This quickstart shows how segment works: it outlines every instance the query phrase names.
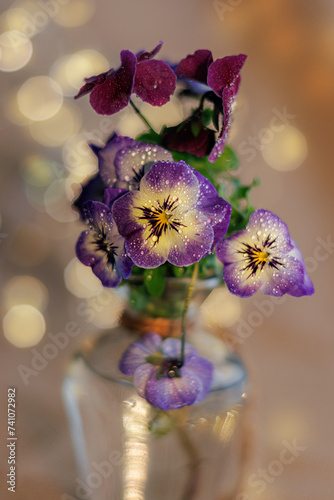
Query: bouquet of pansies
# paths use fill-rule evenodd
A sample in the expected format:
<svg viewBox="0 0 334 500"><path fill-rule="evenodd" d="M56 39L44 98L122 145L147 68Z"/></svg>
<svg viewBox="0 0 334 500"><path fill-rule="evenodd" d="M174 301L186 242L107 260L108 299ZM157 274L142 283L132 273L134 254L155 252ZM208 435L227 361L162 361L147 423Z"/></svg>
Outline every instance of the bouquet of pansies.
<svg viewBox="0 0 334 500"><path fill-rule="evenodd" d="M248 200L249 190L259 182L243 186L233 171L238 167L238 161L232 149L225 145L232 118L232 110L239 89L240 73L247 57L242 54L214 60L209 50L198 50L174 66L156 58L162 43L150 52L141 51L136 55L127 50L122 50L120 67L86 79L76 98L90 94L90 102L96 113L110 115L116 113L130 104L143 121L148 130L135 139L114 133L104 147L90 145L98 160L99 172L84 186L76 205L89 226L79 237L76 247L77 258L85 265L89 266L105 287L117 287L132 274L144 276L141 301L147 296L162 294L167 277L193 276L184 310L184 317L196 277L221 276L230 292L241 297L249 297L257 291L278 297L286 293L298 297L314 293L312 282L306 272L301 252L290 236L288 227L278 216L264 209L254 211ZM210 389L213 372L211 363L198 355L196 349L186 342L184 326L181 338L163 338L153 332L145 335L126 350L119 364L121 372L134 377L134 384L139 394L154 406L164 410L180 408L197 402L204 398ZM184 121L171 127L163 127L160 132L155 131L131 99L132 93L152 106L164 106L175 93L186 110L188 103L194 104Z"/></svg>

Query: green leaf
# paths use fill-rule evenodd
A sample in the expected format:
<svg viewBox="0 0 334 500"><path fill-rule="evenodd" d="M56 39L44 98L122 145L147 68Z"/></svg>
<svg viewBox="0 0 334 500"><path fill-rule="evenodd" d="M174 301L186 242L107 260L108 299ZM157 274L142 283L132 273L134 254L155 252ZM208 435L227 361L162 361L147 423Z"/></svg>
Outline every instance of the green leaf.
<svg viewBox="0 0 334 500"><path fill-rule="evenodd" d="M191 129L192 135L196 138L197 138L200 132L201 128L201 123L199 121L195 120L193 121L191 121Z"/></svg>
<svg viewBox="0 0 334 500"><path fill-rule="evenodd" d="M140 141L152 144L161 144L161 136L157 133L153 131L149 131L151 132L145 132L137 136L135 140Z"/></svg>
<svg viewBox="0 0 334 500"><path fill-rule="evenodd" d="M163 293L165 286L165 268L160 267L153 269L146 269L144 273L144 283L148 292L153 296L159 296Z"/></svg>

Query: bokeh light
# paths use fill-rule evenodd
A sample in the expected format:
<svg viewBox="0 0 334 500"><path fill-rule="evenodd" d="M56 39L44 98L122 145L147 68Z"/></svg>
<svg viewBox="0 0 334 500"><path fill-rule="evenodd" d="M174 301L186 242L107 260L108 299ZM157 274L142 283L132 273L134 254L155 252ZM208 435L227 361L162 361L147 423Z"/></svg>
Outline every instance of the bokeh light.
<svg viewBox="0 0 334 500"><path fill-rule="evenodd" d="M70 2L61 5L57 13L53 18L56 23L62 26L67 27L75 27L83 25L87 23L91 19L95 12L95 4L94 0L71 0Z"/></svg>
<svg viewBox="0 0 334 500"><path fill-rule="evenodd" d="M35 277L27 275L20 276L15 276L6 282L2 290L3 304L6 310L18 305L29 305L34 307L40 311L44 310L48 302L48 293L47 289L43 283Z"/></svg>
<svg viewBox="0 0 334 500"><path fill-rule="evenodd" d="M103 288L101 283L99 279L94 275L90 267L83 265L77 258L73 258L66 267L64 271L64 278L65 284L67 288L71 293L77 297L83 298L87 298L95 296L101 292Z"/></svg>
<svg viewBox="0 0 334 500"><path fill-rule="evenodd" d="M109 65L108 60L96 50L86 49L73 54L66 55L61 57L55 62L50 71L50 75L61 87L64 95L69 96L74 96L83 84L84 78L99 74L109 69Z"/></svg>
<svg viewBox="0 0 334 500"><path fill-rule="evenodd" d="M124 303L115 291L107 288L103 288L103 289L97 296L91 297L87 299L87 308L92 311L96 312L91 322L98 328L109 328L115 326L119 321L124 308Z"/></svg>
<svg viewBox="0 0 334 500"><path fill-rule="evenodd" d="M44 197L44 204L46 212L55 220L62 223L73 222L79 218L79 216L77 212L71 208L71 203L75 197L74 193L67 184L66 179L58 179L51 184L45 192Z"/></svg>
<svg viewBox="0 0 334 500"><path fill-rule="evenodd" d="M51 147L59 146L65 143L73 134L77 134L81 125L81 117L80 113L76 107L66 102L57 113L48 120L32 122L29 127L31 134L35 141L44 146Z"/></svg>
<svg viewBox="0 0 334 500"><path fill-rule="evenodd" d="M219 287L212 291L201 307L201 314L208 325L214 327L214 326L225 327L227 328L232 326L237 321L241 314L241 302L239 298L229 293L227 289L223 287Z"/></svg>
<svg viewBox="0 0 334 500"><path fill-rule="evenodd" d="M26 267L31 267L41 263L46 256L49 249L49 246L45 230L38 225L31 223L25 223L18 227L15 233L11 235L11 242L8 246L8 253L7 258L17 266Z"/></svg>
<svg viewBox="0 0 334 500"><path fill-rule="evenodd" d="M11 72L16 71L24 67L29 61L32 55L33 51L32 43L27 36L20 32L15 30L13 30L0 34L0 70L6 72Z"/></svg>
<svg viewBox="0 0 334 500"><path fill-rule="evenodd" d="M56 114L61 108L63 101L62 91L60 86L48 76L38 76L28 79L20 88L17 95L18 105L20 110L23 115L35 121L46 120Z"/></svg>
<svg viewBox="0 0 334 500"><path fill-rule="evenodd" d="M272 132L272 137L269 143L262 142L262 155L267 164L276 170L283 171L289 171L298 168L304 161L308 153L307 142L304 135L296 128L290 125L286 125L283 130L276 133Z"/></svg>
<svg viewBox="0 0 334 500"><path fill-rule="evenodd" d="M8 311L3 320L3 329L5 338L12 344L18 347L30 347L36 345L42 338L45 333L46 326L44 318L40 311L39 311L34 307L30 305L16 305Z"/></svg>

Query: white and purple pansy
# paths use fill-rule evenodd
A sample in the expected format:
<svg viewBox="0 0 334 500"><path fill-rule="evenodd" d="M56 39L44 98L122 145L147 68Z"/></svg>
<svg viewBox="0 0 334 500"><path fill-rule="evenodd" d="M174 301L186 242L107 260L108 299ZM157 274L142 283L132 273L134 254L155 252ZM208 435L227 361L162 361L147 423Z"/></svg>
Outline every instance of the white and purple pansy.
<svg viewBox="0 0 334 500"><path fill-rule="evenodd" d="M279 217L269 211L261 209L252 213L245 230L240 231L219 243L216 248L217 257L223 264L223 278L230 292L241 297L249 297L259 290L265 294L276 296L287 294L297 297L314 294L314 287L306 271L304 262L301 253L296 245L290 238L288 227Z"/></svg>
<svg viewBox="0 0 334 500"><path fill-rule="evenodd" d="M164 410L176 409L199 402L208 394L211 386L213 371L213 366L208 360L199 356L196 349L188 343L185 344L184 363L180 362L181 340L176 338L168 338L164 340L157 334L153 332L145 335L138 341L130 345L123 355L119 366L122 373L133 376L135 387L139 395L154 406Z"/></svg>
<svg viewBox="0 0 334 500"><path fill-rule="evenodd" d="M124 238L118 234L118 230L109 207L99 202L89 201L85 203L83 208L89 229L81 233L76 245L76 253L79 260L85 265L91 267L93 272L101 281L104 287L117 287L123 278L127 278L130 276L133 263L126 253L124 247Z"/></svg>
<svg viewBox="0 0 334 500"><path fill-rule="evenodd" d="M141 178L149 169L152 164L158 161L172 161L172 155L167 151L159 146L136 141L130 137L122 136L118 136L115 132L104 148L92 148L98 158L100 176L107 188L136 188Z"/></svg>
<svg viewBox="0 0 334 500"><path fill-rule="evenodd" d="M167 261L176 266L188 266L198 261L212 251L216 238L221 239L226 233L230 218L230 207L223 199L219 197L214 187L202 176L184 162L164 162L156 162L139 182L139 190L130 191L115 201L112 206L112 211L121 235L125 238L125 244L126 252L136 265L143 268L156 268Z"/></svg>

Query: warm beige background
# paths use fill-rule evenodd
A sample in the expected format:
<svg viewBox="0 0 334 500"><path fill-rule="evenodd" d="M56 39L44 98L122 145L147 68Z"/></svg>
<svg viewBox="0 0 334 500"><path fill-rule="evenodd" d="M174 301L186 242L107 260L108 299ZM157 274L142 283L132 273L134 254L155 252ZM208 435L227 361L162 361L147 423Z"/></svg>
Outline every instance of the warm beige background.
<svg viewBox="0 0 334 500"><path fill-rule="evenodd" d="M251 162L246 154L240 154L243 178L247 181L258 175L263 183L253 194L254 205L274 211L285 220L311 266L316 293L312 298L289 299L273 308L273 312L249 332L241 347L252 376L254 391L257 430L261 437L256 445L261 460L250 473L257 473L259 467L267 469L280 454L283 440L306 447L293 463L286 466L282 474L270 483L263 494L257 495L255 487L249 487L248 498L254 500L328 500L334 499L333 360L333 248L318 251L319 239L333 238L333 175L334 5L331 0L225 0L220 2L220 17L211 1L197 0L155 1L151 0L107 2L96 0L96 13L84 26L67 29L51 21L46 28L33 38L34 55L26 67L13 73L1 73L1 104L5 106L21 84L31 76L48 74L52 65L60 56L90 47L99 51L117 66L120 49L127 48L134 51L144 47L151 49L160 39L164 41L162 56L175 61L199 48L210 48L216 57L243 52L250 56L243 70L243 79L230 143L236 148L269 125L275 109L295 115L291 122L306 137L308 154L301 166L293 171L279 172L267 165L259 151ZM47 332L62 331L68 321L78 321L84 333L93 328L76 315L77 306L83 299L76 298L65 288L63 274L65 267L74 255L74 244L80 225L58 222L28 203L21 173L26 156L38 153L61 164L61 148L45 148L33 140L27 126L15 126L4 113L1 119L1 167L0 178L2 223L1 232L9 235L1 241L2 277L3 285L15 275L35 275L48 288L49 302L44 312ZM63 371L78 340L74 338L63 352L25 386L18 375L17 365L31 363L31 349L17 349L1 336L1 474L6 472L5 427L7 386L18 387L18 488L15 500L58 500L65 491L72 492L75 476L74 464L60 394ZM82 128L89 131L100 123L89 107L87 98L74 105L83 115ZM242 319L250 322L256 307L268 305L267 297L259 295L243 302ZM231 329L237 336L241 325L239 320ZM12 2L2 0L2 10L9 8ZM26 2L26 8L36 8L37 2ZM13 498L2 488L1 498ZM80 5L84 0L70 0L73 6ZM7 311L4 303L1 312L3 317ZM42 349L44 340L36 348Z"/></svg>

